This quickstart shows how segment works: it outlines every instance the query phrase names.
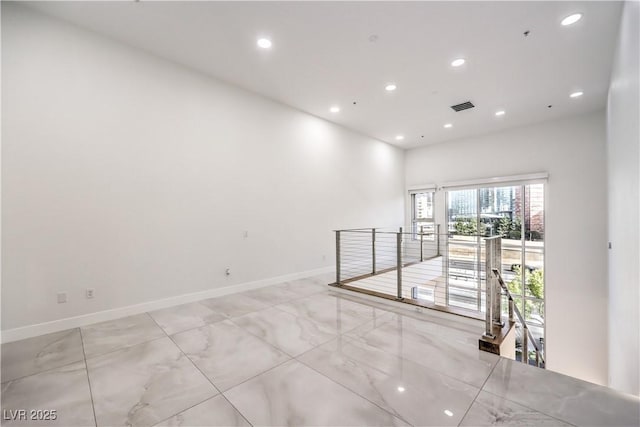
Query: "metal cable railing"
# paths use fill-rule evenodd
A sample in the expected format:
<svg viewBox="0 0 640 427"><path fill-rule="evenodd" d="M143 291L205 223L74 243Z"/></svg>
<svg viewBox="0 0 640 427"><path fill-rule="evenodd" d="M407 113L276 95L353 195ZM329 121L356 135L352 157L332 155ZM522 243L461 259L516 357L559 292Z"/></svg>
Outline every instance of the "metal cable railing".
<svg viewBox="0 0 640 427"><path fill-rule="evenodd" d="M545 363L542 346L542 338L537 342L501 275L502 270L514 276L513 283L518 282L514 270L511 244L508 239L504 252L501 236L485 236L454 233L439 234L440 226L436 225L427 232L422 228L406 233L401 227L397 231L378 228L336 230L336 286L381 297L485 320L486 330L481 340L490 343L489 347L479 346L484 349L517 359L518 338L517 321L522 325L522 361L530 363L529 347L533 346L536 366L544 367ZM508 300L510 328L503 329L502 300L505 296ZM501 346L512 347L506 339L509 332L515 335L515 348L508 350ZM507 255L503 266L503 252Z"/></svg>
<svg viewBox="0 0 640 427"><path fill-rule="evenodd" d="M529 343L533 344L535 359L535 366L544 368L545 364L542 347L538 345L512 295L504 281L501 273L502 263L502 236L493 236L485 239L485 271L489 272L486 282L486 290L487 294L485 314L485 332L480 342L488 340L493 343L504 342L509 333L514 333L517 339L517 328L510 328L517 325L514 313L523 329L522 340L521 362L530 364L529 349ZM502 299L506 296L508 303L508 314L509 328L502 330L505 325L502 319Z"/></svg>
<svg viewBox="0 0 640 427"><path fill-rule="evenodd" d="M446 265L440 252L440 243L443 237L438 234L439 227L435 226L433 231L428 232L422 227L413 233L403 231L401 227L396 231L378 228L362 229L336 230L336 285L347 286L369 293L401 300L424 300L434 303L438 302L446 306L445 272Z"/></svg>
<svg viewBox="0 0 640 427"><path fill-rule="evenodd" d="M508 300L508 318L510 322L515 322L514 313L515 313L524 331L522 338L522 362L529 364L529 342L531 342L534 348L535 358L535 365L541 367L545 365L544 356L535 339L531 333L520 311L515 303L513 298L498 269L492 268L492 272L495 276L501 288Z"/></svg>

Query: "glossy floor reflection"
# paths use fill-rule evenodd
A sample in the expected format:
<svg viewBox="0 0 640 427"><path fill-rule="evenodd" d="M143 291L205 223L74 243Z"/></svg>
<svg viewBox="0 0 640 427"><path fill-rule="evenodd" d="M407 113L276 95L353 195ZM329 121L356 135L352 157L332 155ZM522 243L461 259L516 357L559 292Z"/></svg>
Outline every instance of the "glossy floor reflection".
<svg viewBox="0 0 640 427"><path fill-rule="evenodd" d="M364 426L375 425L458 426L512 425L519 426L613 425L632 426L640 425L639 399L565 376L516 363L477 350L477 340L483 329L482 323L392 306L326 287L332 278L325 275L283 283L253 291L192 303L2 345L2 393L3 425L132 426L283 426ZM56 410L56 419L39 421L10 419L19 410Z"/></svg>

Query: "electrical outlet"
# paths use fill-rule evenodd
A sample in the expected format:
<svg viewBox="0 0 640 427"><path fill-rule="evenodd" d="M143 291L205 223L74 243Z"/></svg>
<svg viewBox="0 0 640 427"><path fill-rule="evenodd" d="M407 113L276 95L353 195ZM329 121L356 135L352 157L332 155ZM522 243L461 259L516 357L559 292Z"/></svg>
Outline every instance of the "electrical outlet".
<svg viewBox="0 0 640 427"><path fill-rule="evenodd" d="M231 272L230 268L226 268L225 273L228 277L231 273Z"/></svg>
<svg viewBox="0 0 640 427"><path fill-rule="evenodd" d="M59 292L61 293L57 293L57 303L66 303L67 301L67 293L65 292Z"/></svg>
<svg viewBox="0 0 640 427"><path fill-rule="evenodd" d="M86 298L89 299L95 298L94 297L94 289L92 288L87 288L86 291Z"/></svg>
<svg viewBox="0 0 640 427"><path fill-rule="evenodd" d="M243 233L244 238L248 238L249 236L249 231L244 231L244 235Z"/></svg>

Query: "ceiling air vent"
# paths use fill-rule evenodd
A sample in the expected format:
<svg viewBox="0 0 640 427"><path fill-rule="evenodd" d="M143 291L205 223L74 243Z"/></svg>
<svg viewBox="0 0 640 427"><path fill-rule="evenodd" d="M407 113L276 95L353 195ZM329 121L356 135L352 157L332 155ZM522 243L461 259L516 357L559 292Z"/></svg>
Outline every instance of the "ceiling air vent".
<svg viewBox="0 0 640 427"><path fill-rule="evenodd" d="M465 110L476 107L470 102L472 101L468 101L455 105L451 106L452 109L457 112L464 110Z"/></svg>

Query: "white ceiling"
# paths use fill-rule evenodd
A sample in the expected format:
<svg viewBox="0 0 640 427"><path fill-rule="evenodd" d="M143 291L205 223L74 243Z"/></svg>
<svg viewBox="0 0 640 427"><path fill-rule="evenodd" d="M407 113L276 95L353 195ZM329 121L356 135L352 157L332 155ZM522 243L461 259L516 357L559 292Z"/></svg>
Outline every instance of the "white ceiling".
<svg viewBox="0 0 640 427"><path fill-rule="evenodd" d="M402 147L413 147L596 110L604 107L621 10L620 2L228 2L54 2L30 3L32 7L180 63L359 132ZM559 20L576 11L585 15L576 25L562 27ZM471 99L476 109L456 113L448 107ZM269 36L274 46L268 51L257 48L256 41L259 36ZM458 70L451 67L450 61L463 56L468 62ZM387 82L395 82L399 88L392 94L383 90ZM570 92L584 90L584 97L569 99ZM338 115L328 112L331 105L342 107ZM507 111L503 118L493 116L498 108ZM399 133L406 137L402 142L394 140ZM454 124L451 129L443 129L445 122ZM378 41L369 41L374 34Z"/></svg>

